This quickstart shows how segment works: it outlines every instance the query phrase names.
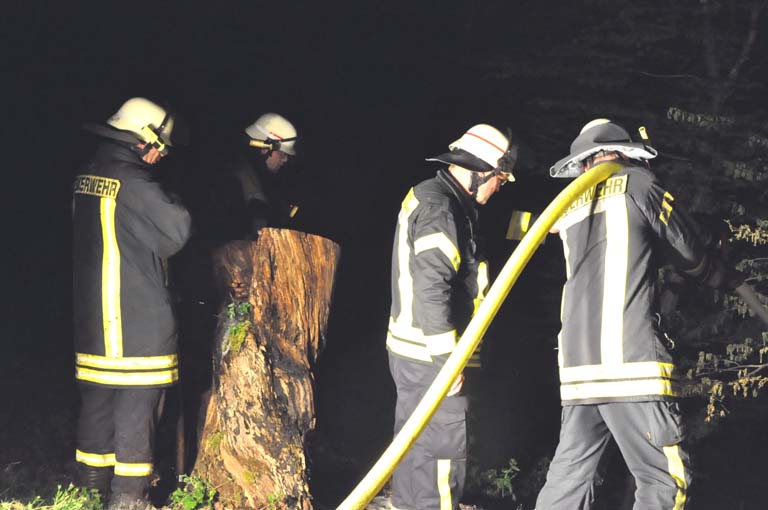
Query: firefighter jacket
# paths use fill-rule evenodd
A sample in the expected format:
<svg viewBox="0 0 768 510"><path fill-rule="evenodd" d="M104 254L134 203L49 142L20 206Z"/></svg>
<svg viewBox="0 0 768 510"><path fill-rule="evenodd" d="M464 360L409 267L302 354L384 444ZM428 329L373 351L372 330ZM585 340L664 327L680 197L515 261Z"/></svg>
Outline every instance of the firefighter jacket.
<svg viewBox="0 0 768 510"><path fill-rule="evenodd" d="M675 202L674 196L665 190L648 169L629 165L609 179L581 195L555 225L563 242L567 279L563 290L561 315L562 327L558 340L561 389L561 398L564 405L616 402L666 400L678 395L674 365L658 321L655 286L658 272L657 260L662 253L679 269L693 276L699 276L707 262L705 244L697 226Z"/></svg>
<svg viewBox="0 0 768 510"><path fill-rule="evenodd" d="M392 303L387 339L387 349L394 355L439 368L451 353L459 336L479 305L488 287L487 263L478 251L477 212L474 201L446 170L440 170L435 177L422 182L409 191L402 203L395 235L392 260ZM479 366L479 353L475 352L467 366Z"/></svg>
<svg viewBox="0 0 768 510"><path fill-rule="evenodd" d="M297 210L287 201L282 174L271 174L262 160L237 153L231 167L223 177L213 182L213 187L210 191L210 202L206 210L206 221L210 224L205 235L217 241L227 241L235 239L256 239L261 229L265 227L285 228Z"/></svg>
<svg viewBox="0 0 768 510"><path fill-rule="evenodd" d="M164 387L178 381L177 335L169 294L166 288L165 260L182 248L190 234L191 220L187 210L168 196L153 178L154 170L127 147L111 143L103 143L94 158L75 179L73 189L73 219L74 327L76 358L76 378L80 381L114 388L135 387Z"/></svg>

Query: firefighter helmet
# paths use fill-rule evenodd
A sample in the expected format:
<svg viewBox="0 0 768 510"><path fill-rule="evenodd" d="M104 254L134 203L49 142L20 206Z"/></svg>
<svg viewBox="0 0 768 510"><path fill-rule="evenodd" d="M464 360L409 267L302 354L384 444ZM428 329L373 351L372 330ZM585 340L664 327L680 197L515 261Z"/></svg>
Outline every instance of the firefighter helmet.
<svg viewBox="0 0 768 510"><path fill-rule="evenodd" d="M279 114L273 113L265 113L258 118L254 123L245 128L245 132L251 139L250 145L254 147L265 148L271 151L278 150L292 156L296 155L295 145L297 138L297 132L293 124Z"/></svg>
<svg viewBox="0 0 768 510"><path fill-rule="evenodd" d="M449 145L449 152L427 159L427 161L437 161L448 164L453 164L475 172L487 172L500 169L502 175L506 180L515 181L511 172L516 154L511 154L510 147L510 142L507 136L494 127L487 124L477 124L465 132L460 138Z"/></svg>
<svg viewBox="0 0 768 510"><path fill-rule="evenodd" d="M582 173L584 161L591 156L601 151L609 151L619 152L631 159L648 160L656 157L658 153L655 149L643 142L633 142L628 132L622 127L605 118L591 120L585 125L572 143L570 149L570 154L553 165L550 169L550 176L555 177L576 177Z"/></svg>
<svg viewBox="0 0 768 510"><path fill-rule="evenodd" d="M130 132L137 136L138 141L147 143L155 147L162 153L168 152L166 146L172 146L171 135L174 129L174 117L165 109L147 99L139 97L135 97L126 101L117 112L107 119L106 123L116 129Z"/></svg>

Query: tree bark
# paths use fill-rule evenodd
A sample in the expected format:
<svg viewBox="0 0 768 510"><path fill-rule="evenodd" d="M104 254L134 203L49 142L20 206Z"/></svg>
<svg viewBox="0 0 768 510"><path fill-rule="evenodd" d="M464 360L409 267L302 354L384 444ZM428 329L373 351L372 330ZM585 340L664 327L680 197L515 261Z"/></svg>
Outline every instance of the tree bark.
<svg viewBox="0 0 768 510"><path fill-rule="evenodd" d="M223 297L214 342L213 390L208 405L193 473L209 482L218 492L220 501L226 508L293 508L307 510L313 508L308 482L305 436L315 425L313 389L313 370L326 329L336 267L340 250L336 244L323 238L293 230L262 229L258 241L232 241L214 253L214 277Z"/></svg>

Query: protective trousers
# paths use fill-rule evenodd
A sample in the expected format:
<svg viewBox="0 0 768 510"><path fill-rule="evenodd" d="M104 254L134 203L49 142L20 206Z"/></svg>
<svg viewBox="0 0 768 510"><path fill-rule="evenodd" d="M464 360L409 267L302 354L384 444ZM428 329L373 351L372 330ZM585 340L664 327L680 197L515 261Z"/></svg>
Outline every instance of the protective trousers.
<svg viewBox="0 0 768 510"><path fill-rule="evenodd" d="M681 444L685 435L681 422L681 413L676 403L657 401L564 406L563 411L559 443L548 471L546 482L538 497L536 510L586 510L591 508L594 498L594 483L598 463L611 437L614 438L633 477L636 485L634 510L683 510L686 506L687 495L691 480L689 457Z"/></svg>
<svg viewBox="0 0 768 510"><path fill-rule="evenodd" d="M115 389L92 385L79 384L82 401L78 424L76 460L89 468L115 469L110 488L113 494L123 494L143 498L153 471L154 433L159 414L160 401L165 390L160 388L138 389L131 388Z"/></svg>
<svg viewBox="0 0 768 510"><path fill-rule="evenodd" d="M392 507L401 510L457 510L464 486L466 467L466 397L456 395L445 399L421 434L401 462L392 477ZM389 359L390 370L397 389L394 433L398 433L412 413L434 379L437 371L434 367L406 360L390 353Z"/></svg>

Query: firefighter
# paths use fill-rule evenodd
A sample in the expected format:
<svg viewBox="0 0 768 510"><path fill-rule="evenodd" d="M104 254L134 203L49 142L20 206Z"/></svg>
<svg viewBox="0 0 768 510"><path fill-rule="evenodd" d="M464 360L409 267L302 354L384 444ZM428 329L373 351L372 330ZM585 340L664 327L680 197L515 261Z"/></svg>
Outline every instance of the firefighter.
<svg viewBox="0 0 768 510"><path fill-rule="evenodd" d="M176 118L163 108L145 98L130 98L102 125L85 125L87 129L100 138L95 155L75 179L73 189L73 239L75 372L82 400L78 424L76 456L83 486L96 489L105 497L111 492L106 509L111 510L140 510L149 507L147 496L148 483L153 472L153 447L155 428L164 389L178 382L178 366L176 328L166 283L166 261L183 247L190 234L190 216L185 208L163 191L156 178L158 164L168 153L179 131Z"/></svg>
<svg viewBox="0 0 768 510"><path fill-rule="evenodd" d="M560 439L536 506L537 510L563 510L590 509L593 501L595 475L598 463L611 437L615 440L636 483L634 510L685 509L691 480L689 456L684 445L685 433L677 401L679 389L669 341L660 327L656 292L657 258L663 253L681 271L690 278L717 288L736 288L739 274L726 269L720 258L709 248L711 241L692 220L680 203L649 170L648 163L658 152L643 142L633 142L625 129L607 119L597 119L585 125L571 146L571 154L554 165L549 172L554 176L575 177L601 163L610 161L623 166L616 174L577 199L555 225L563 243L567 278L563 291L558 357L561 388L562 414Z"/></svg>
<svg viewBox="0 0 768 510"><path fill-rule="evenodd" d="M283 228L299 209L286 200L281 172L291 159L296 156L297 131L290 121L277 113L265 113L244 129L244 133L233 153L234 159L230 174L224 179L215 183L217 189L212 193L215 197L210 214L216 224L210 229L211 235L221 241L236 239L256 239L260 230L265 227Z"/></svg>
<svg viewBox="0 0 768 510"><path fill-rule="evenodd" d="M474 126L449 146L450 152L428 159L448 165L431 178L411 188L402 203L395 234L392 265L392 305L386 344L388 349L390 370L397 389L394 433L398 433L451 353L462 331L480 304L488 285L487 264L480 250L477 205L486 203L502 184L513 180L514 155L506 136L490 125L480 124ZM395 471L392 480L392 507L402 510L456 510L463 492L466 463L466 397L460 393L465 376L461 374L421 435ZM479 366L479 354L475 353L467 366Z"/></svg>

